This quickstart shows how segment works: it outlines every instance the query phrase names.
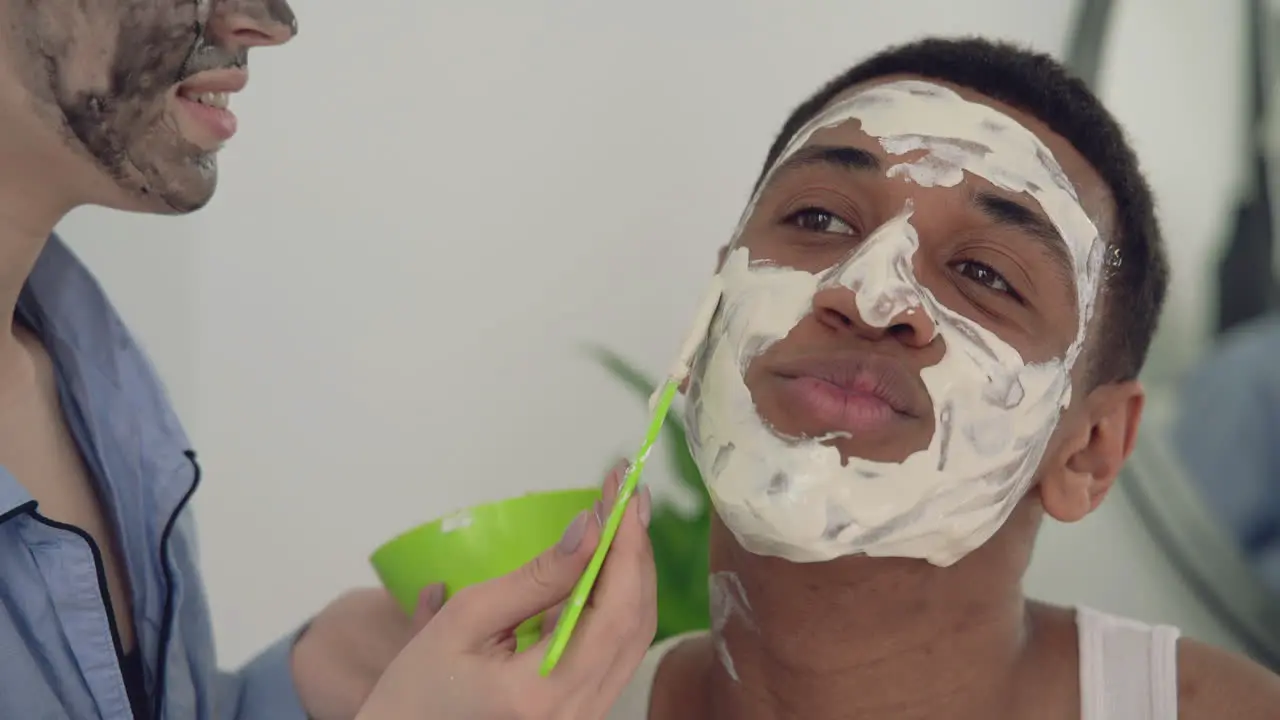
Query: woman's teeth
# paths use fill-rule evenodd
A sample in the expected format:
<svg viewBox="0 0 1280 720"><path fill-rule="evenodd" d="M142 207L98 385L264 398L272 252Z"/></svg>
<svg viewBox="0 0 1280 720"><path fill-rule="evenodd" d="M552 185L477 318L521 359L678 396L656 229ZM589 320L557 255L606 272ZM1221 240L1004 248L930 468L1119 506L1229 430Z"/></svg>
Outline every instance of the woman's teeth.
<svg viewBox="0 0 1280 720"><path fill-rule="evenodd" d="M213 107L225 109L229 103L229 93L223 92L206 92L204 93L184 93L183 97L188 100Z"/></svg>

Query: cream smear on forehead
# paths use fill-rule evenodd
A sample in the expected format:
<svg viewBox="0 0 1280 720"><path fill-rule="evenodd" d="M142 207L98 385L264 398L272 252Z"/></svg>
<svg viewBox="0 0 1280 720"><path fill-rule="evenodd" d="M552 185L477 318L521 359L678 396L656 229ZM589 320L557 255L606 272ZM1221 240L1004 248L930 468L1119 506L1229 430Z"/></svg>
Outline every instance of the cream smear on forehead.
<svg viewBox="0 0 1280 720"><path fill-rule="evenodd" d="M892 159L887 174L923 186L956 186L968 172L1008 191L1024 193L1035 199L1066 241L1075 268L1078 329L1064 356L1042 363L1025 363L1018 352L987 329L940 303L915 277L912 263L919 244L909 201L898 215L875 231L838 263L817 275L752 259L747 247L736 247L760 193L749 202L735 233L734 246L717 278L723 299L697 361L689 394L689 443L720 516L746 550L799 562L815 562L853 554L921 558L947 567L992 537L1029 487L1060 414L1071 398L1069 372L1080 351L1097 292L1104 246L1073 188L1047 147L1025 127L991 107L967 101L951 89L921 81L901 81L876 86L833 104L796 134L761 184L763 190L778 165L806 143L816 131L855 119ZM819 439L781 437L760 418L743 378L749 364L811 312L816 291L836 285L851 289L863 321L885 328L908 313L924 313L946 348L941 362L920 372L933 404L935 430L928 447L895 464L854 458L843 464L838 450Z"/></svg>

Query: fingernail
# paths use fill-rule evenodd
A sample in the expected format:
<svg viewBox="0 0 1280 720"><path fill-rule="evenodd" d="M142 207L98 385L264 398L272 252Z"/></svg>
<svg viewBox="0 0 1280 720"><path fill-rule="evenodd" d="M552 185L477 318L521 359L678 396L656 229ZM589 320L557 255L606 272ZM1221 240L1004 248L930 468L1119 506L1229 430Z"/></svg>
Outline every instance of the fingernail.
<svg viewBox="0 0 1280 720"><path fill-rule="evenodd" d="M647 485L641 489L637 510L641 522L644 527L648 528L651 518L651 494Z"/></svg>
<svg viewBox="0 0 1280 720"><path fill-rule="evenodd" d="M630 464L624 459L620 459L613 467L606 477L604 485L605 491L616 491L620 486L623 478Z"/></svg>
<svg viewBox="0 0 1280 720"><path fill-rule="evenodd" d="M603 528L604 524L604 508L603 503L600 499L594 502L593 511L596 523L599 527Z"/></svg>
<svg viewBox="0 0 1280 720"><path fill-rule="evenodd" d="M578 549L584 537L587 525L587 515L585 511L577 515L567 528L558 545L558 550L563 554L571 554Z"/></svg>
<svg viewBox="0 0 1280 720"><path fill-rule="evenodd" d="M444 585L441 583L436 583L424 588L420 596L419 603L422 608L432 613L438 612L442 607L444 603Z"/></svg>

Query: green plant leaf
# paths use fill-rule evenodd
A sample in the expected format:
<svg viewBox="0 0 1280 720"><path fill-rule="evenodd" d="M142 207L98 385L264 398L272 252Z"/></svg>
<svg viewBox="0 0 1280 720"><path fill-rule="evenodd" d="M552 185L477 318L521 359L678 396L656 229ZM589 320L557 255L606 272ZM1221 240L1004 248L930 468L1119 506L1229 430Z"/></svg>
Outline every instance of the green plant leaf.
<svg viewBox="0 0 1280 720"><path fill-rule="evenodd" d="M646 398L653 393L657 384L640 370L616 353L601 346L594 346L589 349L596 359L613 375L636 393Z"/></svg>
<svg viewBox="0 0 1280 720"><path fill-rule="evenodd" d="M701 500L710 501L696 464L688 450L687 436L682 420L671 414L665 421L663 431L667 439L666 447L667 457L676 480ZM613 375L647 402L657 387L656 383L631 363L607 348L596 346L591 349L597 360Z"/></svg>
<svg viewBox="0 0 1280 720"><path fill-rule="evenodd" d="M710 499L696 464L688 449L686 429L677 417L669 417L664 426L667 456L677 481L695 495L693 512L683 512L671 502L655 499L649 530L657 568L659 626L655 641L687 632L706 629L710 626L708 581L709 573L708 545L710 522ZM593 354L610 373L646 401L656 388L656 383L628 361L606 348L594 347Z"/></svg>
<svg viewBox="0 0 1280 720"><path fill-rule="evenodd" d="M707 546L699 543L701 525L681 515L671 506L656 510L650 524L650 534L653 541L658 580L659 639L686 632L709 627L709 599L707 591Z"/></svg>

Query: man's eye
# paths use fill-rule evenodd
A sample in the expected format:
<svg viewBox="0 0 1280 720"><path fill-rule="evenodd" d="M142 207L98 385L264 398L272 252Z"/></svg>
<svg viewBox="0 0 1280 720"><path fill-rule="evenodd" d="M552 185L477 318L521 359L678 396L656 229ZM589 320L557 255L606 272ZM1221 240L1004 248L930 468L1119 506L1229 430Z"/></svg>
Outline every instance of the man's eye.
<svg viewBox="0 0 1280 720"><path fill-rule="evenodd" d="M965 277L993 291L1010 295L1017 298L1017 294L1003 276L989 266L975 261L962 261L955 264L956 270Z"/></svg>
<svg viewBox="0 0 1280 720"><path fill-rule="evenodd" d="M818 208L806 208L797 211L786 217L783 222L803 230L813 232L852 235L856 234L854 228L834 214Z"/></svg>

